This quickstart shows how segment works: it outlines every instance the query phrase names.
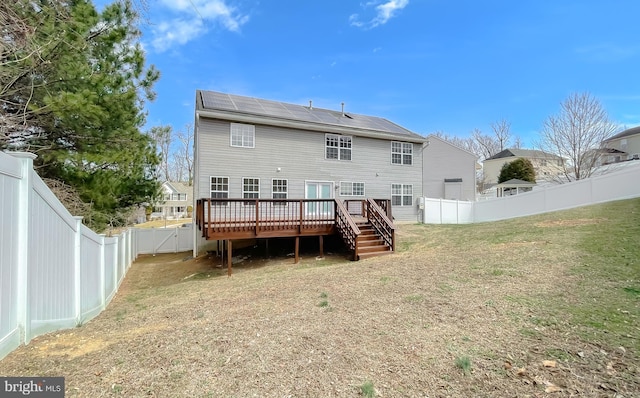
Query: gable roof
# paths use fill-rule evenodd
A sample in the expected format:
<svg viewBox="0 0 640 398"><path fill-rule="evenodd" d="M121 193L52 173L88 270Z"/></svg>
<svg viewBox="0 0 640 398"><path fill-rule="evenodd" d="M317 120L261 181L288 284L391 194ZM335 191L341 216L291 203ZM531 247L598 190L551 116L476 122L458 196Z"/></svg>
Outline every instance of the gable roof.
<svg viewBox="0 0 640 398"><path fill-rule="evenodd" d="M560 157L556 155L544 152L545 151L525 149L512 148L506 149L484 160L484 161L512 157L532 158L547 159L553 158L560 159Z"/></svg>
<svg viewBox="0 0 640 398"><path fill-rule="evenodd" d="M193 191L193 186L188 186L187 184L180 182L167 181L162 184L162 185L167 187L173 191L173 192L182 193L190 195Z"/></svg>
<svg viewBox="0 0 640 398"><path fill-rule="evenodd" d="M240 122L261 124L325 132L343 133L374 138L391 139L420 143L425 142L426 138L383 118L350 113L268 100L210 91L196 90L196 114L200 116Z"/></svg>
<svg viewBox="0 0 640 398"><path fill-rule="evenodd" d="M623 138L631 136L638 134L640 134L640 126L638 126L623 131L609 138L608 138L603 142L608 142L609 141Z"/></svg>
<svg viewBox="0 0 640 398"><path fill-rule="evenodd" d="M499 187L532 187L538 185L534 182L531 182L519 179L514 178L496 185Z"/></svg>

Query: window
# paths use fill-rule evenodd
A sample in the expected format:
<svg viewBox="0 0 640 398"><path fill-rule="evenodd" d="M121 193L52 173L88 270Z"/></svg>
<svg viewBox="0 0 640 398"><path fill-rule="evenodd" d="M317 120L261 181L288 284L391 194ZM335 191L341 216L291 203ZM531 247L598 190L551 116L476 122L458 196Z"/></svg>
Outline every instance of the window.
<svg viewBox="0 0 640 398"><path fill-rule="evenodd" d="M223 198L228 198L229 192L229 177L210 177L210 196L212 199ZM226 206L228 202L215 202L215 203Z"/></svg>
<svg viewBox="0 0 640 398"><path fill-rule="evenodd" d="M230 145L234 147L255 148L255 126L251 125L235 123L231 123Z"/></svg>
<svg viewBox="0 0 640 398"><path fill-rule="evenodd" d="M326 150L326 159L351 160L352 142L352 137L333 134L325 134Z"/></svg>
<svg viewBox="0 0 640 398"><path fill-rule="evenodd" d="M392 184L392 206L411 206L413 203L413 195L412 193L413 189L413 185L403 184Z"/></svg>
<svg viewBox="0 0 640 398"><path fill-rule="evenodd" d="M178 201L185 201L187 200L186 195L187 194L181 193L175 193L171 195L171 200Z"/></svg>
<svg viewBox="0 0 640 398"><path fill-rule="evenodd" d="M365 196L365 186L364 182L340 182L340 196Z"/></svg>
<svg viewBox="0 0 640 398"><path fill-rule="evenodd" d="M272 182L272 198L275 199L287 199L288 195L288 189L287 180L285 179L273 179Z"/></svg>
<svg viewBox="0 0 640 398"><path fill-rule="evenodd" d="M259 199L259 178L243 178L243 198L248 199ZM255 204L255 202L245 202L245 205Z"/></svg>
<svg viewBox="0 0 640 398"><path fill-rule="evenodd" d="M288 181L285 179L272 179L272 199L288 199ZM286 202L274 202L274 205L278 205L281 206L286 205Z"/></svg>
<svg viewBox="0 0 640 398"><path fill-rule="evenodd" d="M412 165L412 161L413 143L393 142L391 144L392 164L407 165Z"/></svg>

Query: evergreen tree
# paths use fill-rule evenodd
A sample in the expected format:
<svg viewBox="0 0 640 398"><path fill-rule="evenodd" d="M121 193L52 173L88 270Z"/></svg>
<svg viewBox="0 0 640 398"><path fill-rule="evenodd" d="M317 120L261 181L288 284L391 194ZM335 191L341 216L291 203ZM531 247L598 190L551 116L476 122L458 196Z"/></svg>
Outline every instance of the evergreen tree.
<svg viewBox="0 0 640 398"><path fill-rule="evenodd" d="M535 175L535 171L533 165L529 159L519 158L509 163L505 163L502 168L498 179L498 183L502 183L509 180L513 179L517 179L534 183L536 182Z"/></svg>
<svg viewBox="0 0 640 398"><path fill-rule="evenodd" d="M146 68L144 54L138 41L140 33L136 26L137 15L130 0L119 1L107 6L100 15L91 2L84 0L17 0L0 5L0 15L7 21L2 30L8 44L0 54L0 117L0 147L33 152L39 155L34 163L41 177L62 181L74 188L85 202L91 204L93 211L87 221L98 227L137 204L151 201L158 191L158 183L153 177L158 160L153 141L140 130L145 123L144 100L153 100L152 86L160 76L153 66Z"/></svg>

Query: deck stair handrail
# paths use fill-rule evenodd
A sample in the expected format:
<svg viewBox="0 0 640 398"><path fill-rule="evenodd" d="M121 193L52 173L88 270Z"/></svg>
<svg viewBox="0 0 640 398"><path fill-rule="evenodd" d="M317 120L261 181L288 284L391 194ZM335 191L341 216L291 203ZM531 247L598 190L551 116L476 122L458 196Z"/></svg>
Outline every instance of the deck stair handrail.
<svg viewBox="0 0 640 398"><path fill-rule="evenodd" d="M391 249L393 251L395 251L395 228L392 221L387 216L385 211L372 199L367 199L365 203L367 219L377 232Z"/></svg>
<svg viewBox="0 0 640 398"><path fill-rule="evenodd" d="M357 239L361 232L359 228L356 224L342 201L338 200L335 200L336 212L336 227L344 241L350 250L354 251L354 258L358 259L358 250Z"/></svg>

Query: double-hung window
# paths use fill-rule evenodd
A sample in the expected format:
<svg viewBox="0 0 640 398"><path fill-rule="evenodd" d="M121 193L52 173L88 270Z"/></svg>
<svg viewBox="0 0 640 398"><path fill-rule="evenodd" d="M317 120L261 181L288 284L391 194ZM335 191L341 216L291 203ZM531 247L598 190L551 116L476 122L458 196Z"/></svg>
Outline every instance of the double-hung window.
<svg viewBox="0 0 640 398"><path fill-rule="evenodd" d="M326 159L347 160L351 160L352 156L352 137L334 134L326 134L325 137L326 155Z"/></svg>
<svg viewBox="0 0 640 398"><path fill-rule="evenodd" d="M286 200L288 197L288 181L285 179L272 179L272 199L282 199ZM287 205L285 201L280 202L272 202L276 205L281 206Z"/></svg>
<svg viewBox="0 0 640 398"><path fill-rule="evenodd" d="M243 194L243 199L258 199L259 197L260 186L260 182L259 178L243 178L242 188ZM255 204L255 202L245 202L245 205L250 205Z"/></svg>
<svg viewBox="0 0 640 398"><path fill-rule="evenodd" d="M230 132L230 144L232 147L255 148L255 127L254 125L235 123L231 123Z"/></svg>
<svg viewBox="0 0 640 398"><path fill-rule="evenodd" d="M227 199L229 196L229 177L223 177L211 176L210 179L210 197L213 199L221 199L219 198ZM215 202L213 203L226 206L228 202Z"/></svg>
<svg viewBox="0 0 640 398"><path fill-rule="evenodd" d="M340 182L340 196L365 196L365 182Z"/></svg>
<svg viewBox="0 0 640 398"><path fill-rule="evenodd" d="M392 184L392 206L411 206L413 203L413 186L409 184Z"/></svg>
<svg viewBox="0 0 640 398"><path fill-rule="evenodd" d="M405 165L412 165L413 147L413 143L397 142L391 142L391 160L392 164Z"/></svg>

